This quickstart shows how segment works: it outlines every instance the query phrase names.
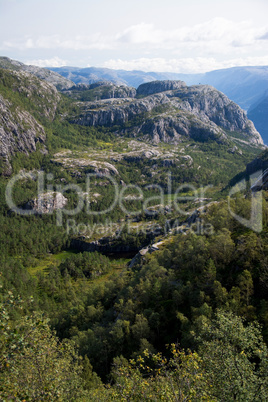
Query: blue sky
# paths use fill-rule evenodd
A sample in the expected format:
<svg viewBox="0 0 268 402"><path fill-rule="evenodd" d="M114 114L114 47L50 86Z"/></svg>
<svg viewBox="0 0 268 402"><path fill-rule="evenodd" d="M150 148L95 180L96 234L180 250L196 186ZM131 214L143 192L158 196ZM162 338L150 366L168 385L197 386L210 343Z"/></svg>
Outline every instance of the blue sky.
<svg viewBox="0 0 268 402"><path fill-rule="evenodd" d="M57 66L68 65L84 67L91 66L128 69L138 69L146 71L199 72L209 71L215 69L241 65L268 65L268 0L227 0L223 1L215 0L176 0L136 0L132 2L125 0L75 0L48 0L44 1L34 0L0 0L0 54L26 63L42 66Z"/></svg>

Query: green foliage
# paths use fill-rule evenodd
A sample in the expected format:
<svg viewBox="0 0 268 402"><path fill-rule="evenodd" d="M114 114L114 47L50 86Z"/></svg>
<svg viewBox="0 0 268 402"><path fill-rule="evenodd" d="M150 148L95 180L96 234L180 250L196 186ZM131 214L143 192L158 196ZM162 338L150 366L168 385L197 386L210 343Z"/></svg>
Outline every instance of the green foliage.
<svg viewBox="0 0 268 402"><path fill-rule="evenodd" d="M6 178L0 177L0 256L3 291L14 291L1 301L0 362L1 398L8 400L87 400L94 401L125 400L234 401L267 400L267 349L261 335L268 341L268 284L267 263L268 249L267 232L268 210L264 192L263 207L263 233L257 233L245 228L232 218L225 202L214 203L199 219L213 228L209 233L198 234L191 230L166 239L159 251L142 257L132 268L121 262L117 268L109 258L97 253L81 253L72 255L60 262L49 253L58 253L69 246L73 234L68 235L64 227L67 218L63 216L63 227L56 226L56 213L49 215L18 216L9 210L5 201ZM17 106L29 111L44 125L47 137L48 156L36 151L27 158L22 154L15 155L12 160L13 171L38 169L54 174L53 185L64 183L80 184L85 192L84 178L90 167L81 170L62 167L51 161L54 152L67 149L88 158L87 147L91 147L92 156L98 149L105 161L110 150L123 153L115 163L120 175L115 180L140 184L146 198L156 196L156 191L145 186L149 184L162 185L167 192L167 173L171 171L173 188L183 183L226 185L233 174L241 172L258 149L243 146L243 154L231 154L227 145L186 141L184 151L193 158L193 164L164 166L161 159L135 158L131 161L124 157L128 140L118 141L117 127L106 129L73 125L65 120L66 114L75 115L80 111L72 100L60 96L55 120L48 120L37 98L40 89L37 85L28 98L26 90L17 89L30 83L0 70L0 93L12 102L14 112ZM130 233L126 228L112 241L118 250L122 246L135 250L150 243L153 238L144 231ZM119 229L119 221L130 219L116 206L112 211L102 215L88 216L85 208L75 217L76 222L90 225L104 223L109 218ZM91 206L95 212L108 208L114 197L113 187L100 177L91 189L101 195ZM37 182L33 180L21 180L14 189L14 201L21 206L36 196ZM243 194L232 200L232 208L241 216L250 217L250 200ZM123 204L132 212L140 209L142 201L130 199ZM73 208L78 201L75 192L67 191L68 208ZM166 214L157 213L159 226L165 226ZM172 144L159 145L160 150L175 151ZM165 112L165 106L152 110L152 116ZM167 352L165 345L177 343L181 345ZM174 159L182 157L181 146L174 152ZM141 214L141 227L151 219ZM139 115L133 123L137 124L149 115ZM23 304L15 302L19 294L25 300ZM187 211L197 204L184 203ZM45 257L48 262L43 269L39 269ZM104 386L95 372L107 383L112 384ZM44 106L49 107L51 99L45 99ZM216 194L220 200L224 192Z"/></svg>
<svg viewBox="0 0 268 402"><path fill-rule="evenodd" d="M10 316L14 307L15 301L11 293L5 301L1 303L0 340L1 355L0 366L0 396L2 400L9 400L20 401L24 400L37 401L44 401L48 400L57 401L63 401L68 394L68 400L75 401L83 395L83 383L80 376L82 368L80 360L75 351L73 344L67 340L60 343L51 330L46 319L38 312L30 316L21 315L18 319L12 320Z"/></svg>
<svg viewBox="0 0 268 402"><path fill-rule="evenodd" d="M268 352L267 347L263 341L259 325L255 323L245 325L242 319L233 315L231 312L227 314L220 311L213 322L203 326L199 337L201 344L199 348L199 352L202 358L204 370L208 373L211 385L211 394L218 400L226 401L236 400L243 401L266 400L268 389Z"/></svg>
<svg viewBox="0 0 268 402"><path fill-rule="evenodd" d="M52 89L48 90L44 89L38 78L32 75L26 75L23 73L18 73L14 71L6 70L0 68L0 94L11 103L9 107L12 112L16 113L17 108L29 111L39 122L46 124L53 116L53 103L55 108L58 101L58 93Z"/></svg>
<svg viewBox="0 0 268 402"><path fill-rule="evenodd" d="M209 382L202 370L202 360L197 353L186 352L178 349L173 343L171 350L172 356L169 360L160 353L152 354L146 350L134 360L127 361L122 358L115 359L112 374L114 385L112 389L111 395L115 400L144 401L200 401L210 401L217 400L211 397Z"/></svg>
<svg viewBox="0 0 268 402"><path fill-rule="evenodd" d="M64 262L60 264L59 268L63 276L64 275L68 274L75 279L84 277L89 278L95 278L104 273L106 273L111 269L111 265L110 260L106 257L96 252L92 253L84 252L85 253L80 253L67 258Z"/></svg>

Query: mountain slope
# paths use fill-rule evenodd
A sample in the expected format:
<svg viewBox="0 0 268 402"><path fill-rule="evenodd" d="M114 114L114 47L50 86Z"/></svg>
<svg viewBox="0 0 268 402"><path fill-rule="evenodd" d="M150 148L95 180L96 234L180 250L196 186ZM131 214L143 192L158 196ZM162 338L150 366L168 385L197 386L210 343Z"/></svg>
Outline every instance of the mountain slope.
<svg viewBox="0 0 268 402"><path fill-rule="evenodd" d="M268 66L244 67L236 67L211 71L211 72L196 74L187 74L164 72L160 73L156 72L130 71L91 67L86 68L72 67L67 66L47 69L34 66L28 66L18 61L13 60L6 57L0 57L0 68L4 68L21 70L29 72L55 85L59 90L71 88L75 84L83 83L87 85L95 83L99 81L108 81L118 85L126 85L136 88L143 83L159 80L183 80L189 85L205 84L213 86L220 91L225 93L228 97L244 109L247 110L262 98L265 92L268 88Z"/></svg>
<svg viewBox="0 0 268 402"><path fill-rule="evenodd" d="M102 126L111 127L120 125L119 132L136 136L142 136L157 144L159 141L179 143L183 137L190 137L202 141L211 139L221 142L228 139L226 130L233 132L240 133L242 140L257 144L262 144L262 139L252 123L247 118L245 112L223 94L209 86L197 86L187 87L183 81L158 81L141 85L137 90L138 97L143 96L142 99L132 99L128 98L103 100L94 102L78 102L79 113L71 118L72 123L88 126Z"/></svg>
<svg viewBox="0 0 268 402"><path fill-rule="evenodd" d="M118 85L127 85L137 87L144 83L159 80L183 80L189 85L204 84L211 85L223 93L245 110L251 110L255 104L260 102L263 98L265 93L268 89L268 66L259 66L255 67L237 67L217 70L201 74L158 73L151 72L115 70L94 67L86 68L65 67L55 68L51 70L56 71L63 76L74 81L76 83L80 83L89 84L97 81L108 80ZM252 113L250 117L263 137L265 143L268 143L268 134L266 128L266 115L268 115L266 104L265 103Z"/></svg>
<svg viewBox="0 0 268 402"><path fill-rule="evenodd" d="M140 84L152 81L159 80L178 80L182 79L183 74L169 73L161 73L137 71L113 70L114 69L91 67L85 68L81 68L65 66L63 67L53 67L49 69L76 83L91 84L98 81L109 81L116 84L121 85L125 85L137 88Z"/></svg>
<svg viewBox="0 0 268 402"><path fill-rule="evenodd" d="M67 173L80 178L86 171L107 172L117 175L118 179L128 182L133 172L133 165L137 164L138 172L135 176L149 184L155 174L154 181L164 181L164 172L171 167L179 180L199 179L217 176L217 180L225 180L230 168L235 171L260 151L262 142L261 138L243 111L223 94L208 86L197 86L187 87L185 83L180 81L159 81L141 85L135 98L136 90L125 86L120 87L106 83L102 84L95 84L91 87L77 86L62 92L69 95L69 100L58 92L54 86L26 72L14 69L0 69L0 88L2 115L0 124L2 137L0 145L1 158L4 163L3 170L4 174L10 174L12 158L18 152L26 154L39 150L46 153L46 147L50 151L53 163L63 165ZM70 151L70 158L54 156L62 148ZM94 99L97 93L108 100L80 101L88 96ZM191 147L197 151L187 153L182 159L183 147ZM142 148L137 150L132 138L138 138ZM213 166L207 162L209 156L205 153L209 151L213 161ZM226 171L222 174L220 166L230 165ZM86 158L83 155L90 146L92 148ZM107 152L110 146L113 151L110 158ZM97 156L99 148L104 150L100 157ZM156 170L152 172L151 166L155 166ZM79 102L71 98L79 98ZM153 148L159 144L158 150ZM110 96L121 96L116 98Z"/></svg>
<svg viewBox="0 0 268 402"><path fill-rule="evenodd" d="M32 74L39 78L48 82L48 83L52 84L59 90L66 89L71 87L75 84L73 82L50 70L42 68L36 66L32 66L26 65L18 61L13 60L6 57L0 57L0 68L5 69L19 71L24 71Z"/></svg>
<svg viewBox="0 0 268 402"><path fill-rule="evenodd" d="M0 155L5 164L2 171L6 174L11 174L11 167L10 162L13 155L17 152L22 152L26 154L41 149L45 152L44 144L46 136L44 128L42 124L43 121L52 121L54 117L60 97L55 87L45 81L39 79L33 75L26 72L14 70L13 71L0 69Z"/></svg>

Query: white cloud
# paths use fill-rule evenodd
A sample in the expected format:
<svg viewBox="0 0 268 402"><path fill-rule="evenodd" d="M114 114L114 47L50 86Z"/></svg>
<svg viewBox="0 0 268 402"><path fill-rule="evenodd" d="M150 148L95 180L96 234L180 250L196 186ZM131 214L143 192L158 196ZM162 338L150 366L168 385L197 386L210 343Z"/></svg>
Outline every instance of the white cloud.
<svg viewBox="0 0 268 402"><path fill-rule="evenodd" d="M180 25L179 19L177 28L173 26L167 29L143 22L138 24L132 25L121 31L110 35L99 32L89 35L58 35L25 36L0 42L0 50L14 53L17 49L26 54L38 53L39 60L30 60L32 64L43 66L54 66L67 65L66 61L53 57L60 50L60 54L69 59L72 65L76 65L78 59L84 59L89 53L92 65L100 65L111 68L134 69L140 69L145 71L200 72L237 65L268 65L267 57L262 55L268 54L268 30L268 26L257 26L248 21L236 22L222 18L215 18L201 23L185 25L185 21ZM45 51L46 57L40 56ZM109 56L111 59L103 63ZM72 51L74 56L69 56Z"/></svg>
<svg viewBox="0 0 268 402"><path fill-rule="evenodd" d="M97 32L96 34L89 36L82 36L78 35L70 38L64 38L59 35L46 35L40 36L36 38L25 37L11 41L4 41L0 47L2 49L18 49L22 51L30 49L55 49L84 50L97 49L101 50L106 49L110 49L113 45L110 37L103 36Z"/></svg>
<svg viewBox="0 0 268 402"><path fill-rule="evenodd" d="M122 44L126 43L129 45L150 46L158 48L176 48L182 45L195 46L205 43L220 44L225 46L228 45L232 47L234 41L242 46L247 45L252 45L260 36L264 35L266 31L266 27L253 27L251 23L247 21L239 22L239 23L221 18L215 18L211 20L192 26L183 26L175 29L165 30L156 28L151 24L147 24L143 23L132 26L116 36L116 40Z"/></svg>
<svg viewBox="0 0 268 402"><path fill-rule="evenodd" d="M189 73L200 73L210 71L217 69L227 68L237 66L245 66L268 65L268 55L263 57L250 57L231 59L222 61L216 60L214 57L206 58L199 57L195 58L167 59L163 58L142 58L130 60L112 59L104 63L102 67L114 69L135 70L141 70L147 72L166 72Z"/></svg>
<svg viewBox="0 0 268 402"><path fill-rule="evenodd" d="M154 28L153 24L140 23L136 25L131 26L122 32L117 34L115 38L117 42L118 41L123 43L139 45L142 44L152 44L161 45L164 39L164 32L160 30Z"/></svg>
<svg viewBox="0 0 268 402"><path fill-rule="evenodd" d="M37 37L24 37L14 40L4 41L1 46L2 49L16 48L21 50L30 49L56 49L87 50L96 49L98 50L115 49L123 51L134 49L148 52L157 49L162 50L181 51L201 49L210 52L225 52L231 49L241 47L253 47L267 32L267 27L254 27L250 22L246 21L237 23L233 21L222 18L215 18L209 21L191 26L183 26L173 29L167 30L155 27L153 24L143 23L133 25L124 30L113 35L106 35L98 32L88 36L79 35L67 37L63 37L60 35L45 35Z"/></svg>
<svg viewBox="0 0 268 402"><path fill-rule="evenodd" d="M47 59L41 59L29 60L25 62L25 64L30 65L32 65L42 67L59 67L68 65L66 60L63 60L58 57L53 57L55 58Z"/></svg>

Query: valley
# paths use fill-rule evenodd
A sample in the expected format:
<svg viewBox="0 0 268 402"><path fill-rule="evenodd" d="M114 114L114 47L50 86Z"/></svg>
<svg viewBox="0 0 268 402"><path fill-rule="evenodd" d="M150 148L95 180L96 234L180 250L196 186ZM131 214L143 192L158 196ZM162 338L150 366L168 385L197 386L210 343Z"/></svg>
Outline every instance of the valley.
<svg viewBox="0 0 268 402"><path fill-rule="evenodd" d="M267 230L268 226L267 149L260 134L241 107L210 85L188 85L179 79L159 79L138 85L139 74L132 76L132 87L123 82L91 82L90 74L77 82L81 72L63 70L55 72L0 58L0 257L1 261L0 280L1 331L0 336L0 400L67 400L80 401L145 400L265 400L267 396L268 328L268 251Z"/></svg>

